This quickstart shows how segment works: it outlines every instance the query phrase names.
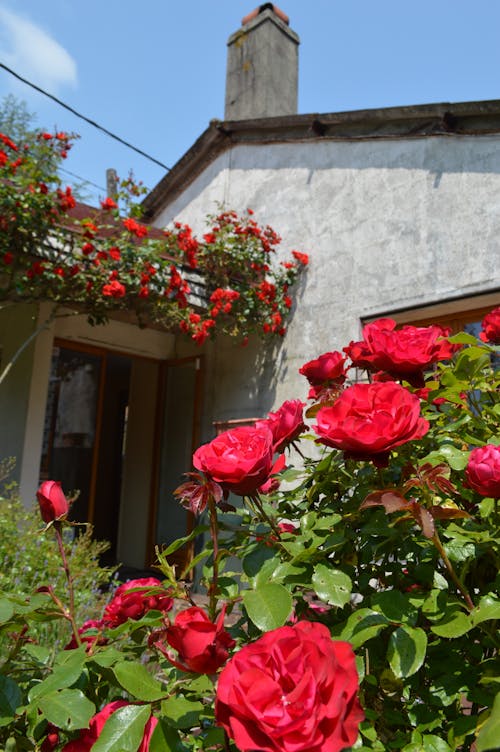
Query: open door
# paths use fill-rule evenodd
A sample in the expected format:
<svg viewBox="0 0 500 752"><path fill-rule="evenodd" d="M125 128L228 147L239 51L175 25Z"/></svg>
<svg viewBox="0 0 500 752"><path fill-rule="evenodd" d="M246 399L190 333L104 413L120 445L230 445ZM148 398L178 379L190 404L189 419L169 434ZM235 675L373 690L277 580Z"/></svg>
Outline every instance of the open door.
<svg viewBox="0 0 500 752"><path fill-rule="evenodd" d="M203 355L169 361L164 364L163 393L159 441L157 502L153 517L151 544L151 561L154 561L154 546L164 547L176 539L184 536L193 529L194 517L182 507L173 495L173 491L185 480L183 474L192 470L192 456L200 441L200 431L203 378ZM193 555L193 545L191 544L174 553L171 561L182 569Z"/></svg>
<svg viewBox="0 0 500 752"><path fill-rule="evenodd" d="M106 563L115 562L120 508L123 464L132 360L126 356L96 349L76 347L70 343L57 342L53 352L49 391L47 400L44 436L40 474L42 480L52 479L60 481L66 494L78 491L78 496L71 508L70 519L79 522L89 522L93 525L95 537L110 542L110 549L105 555Z"/></svg>

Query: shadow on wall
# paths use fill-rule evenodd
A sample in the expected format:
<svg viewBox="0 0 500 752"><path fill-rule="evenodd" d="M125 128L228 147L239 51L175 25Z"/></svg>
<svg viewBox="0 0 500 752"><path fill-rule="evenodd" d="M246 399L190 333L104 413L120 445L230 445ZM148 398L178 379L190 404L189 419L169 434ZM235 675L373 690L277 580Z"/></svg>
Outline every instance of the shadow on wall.
<svg viewBox="0 0 500 752"><path fill-rule="evenodd" d="M212 405L211 413L215 421L225 421L234 419L263 418L275 406L276 390L279 383L287 381L289 365L291 359L286 334L284 338L275 338L269 341L263 341L254 335L244 347L227 337L217 339L213 347L211 373L208 380L209 386L209 401ZM299 279L294 289L294 303L287 324L287 328L291 324L297 308L301 305L305 287L307 270Z"/></svg>

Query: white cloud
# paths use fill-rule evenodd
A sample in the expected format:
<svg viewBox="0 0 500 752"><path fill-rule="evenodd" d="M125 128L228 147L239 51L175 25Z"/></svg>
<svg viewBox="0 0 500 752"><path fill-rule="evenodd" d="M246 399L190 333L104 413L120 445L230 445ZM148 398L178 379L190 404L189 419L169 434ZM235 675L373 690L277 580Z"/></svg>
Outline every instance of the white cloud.
<svg viewBox="0 0 500 752"><path fill-rule="evenodd" d="M4 8L0 8L0 60L21 75L52 93L56 93L65 86L75 86L77 82L77 68L76 63L69 53L54 39L45 31L24 17Z"/></svg>

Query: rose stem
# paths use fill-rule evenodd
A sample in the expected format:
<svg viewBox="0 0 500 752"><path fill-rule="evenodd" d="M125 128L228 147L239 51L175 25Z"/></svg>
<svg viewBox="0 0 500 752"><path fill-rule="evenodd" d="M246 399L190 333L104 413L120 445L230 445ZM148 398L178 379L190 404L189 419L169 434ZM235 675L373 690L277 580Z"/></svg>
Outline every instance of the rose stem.
<svg viewBox="0 0 500 752"><path fill-rule="evenodd" d="M452 580L463 597L468 608L471 612L475 608L474 604L467 590L460 581L456 574L440 540L438 533L435 532L432 540L439 553L440 556Z"/></svg>
<svg viewBox="0 0 500 752"><path fill-rule="evenodd" d="M208 499L208 505L210 524L210 532L213 544L213 570L212 581L208 589L209 597L209 613L212 620L215 618L217 602L218 578L218 525L216 505L213 495L209 494Z"/></svg>
<svg viewBox="0 0 500 752"><path fill-rule="evenodd" d="M81 641L75 619L74 598L73 578L70 571L62 539L61 530L62 526L60 521L55 520L53 524L53 528L55 532L57 542L68 584L69 602L69 612L66 610L66 617L70 622L77 646L81 646Z"/></svg>
<svg viewBox="0 0 500 752"><path fill-rule="evenodd" d="M267 514L264 509L257 491L255 494L250 497L265 521L267 522L279 540L281 540L281 536L280 531L276 524Z"/></svg>

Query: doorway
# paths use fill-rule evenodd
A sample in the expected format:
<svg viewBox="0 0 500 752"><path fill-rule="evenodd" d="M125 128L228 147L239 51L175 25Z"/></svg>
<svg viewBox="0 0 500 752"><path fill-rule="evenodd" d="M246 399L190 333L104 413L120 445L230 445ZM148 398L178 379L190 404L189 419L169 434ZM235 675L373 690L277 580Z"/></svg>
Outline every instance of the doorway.
<svg viewBox="0 0 500 752"><path fill-rule="evenodd" d="M69 343L56 343L53 352L45 419L40 474L42 480L50 479L59 480L66 495L78 494L71 508L70 519L76 522L89 522L93 525L95 538L110 542L110 548L104 556L104 564L116 561L123 469L126 446L127 424L132 358L111 352L76 347Z"/></svg>

